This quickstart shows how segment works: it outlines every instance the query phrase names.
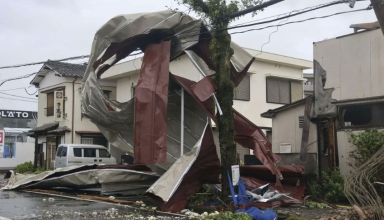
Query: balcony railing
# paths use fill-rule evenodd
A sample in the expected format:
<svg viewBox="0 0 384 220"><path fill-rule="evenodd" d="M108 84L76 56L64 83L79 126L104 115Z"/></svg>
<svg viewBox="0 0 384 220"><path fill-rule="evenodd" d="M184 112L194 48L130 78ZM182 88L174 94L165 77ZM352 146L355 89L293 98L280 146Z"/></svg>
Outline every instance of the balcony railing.
<svg viewBox="0 0 384 220"><path fill-rule="evenodd" d="M54 114L54 107L48 107L44 109L45 111L45 116L53 116Z"/></svg>

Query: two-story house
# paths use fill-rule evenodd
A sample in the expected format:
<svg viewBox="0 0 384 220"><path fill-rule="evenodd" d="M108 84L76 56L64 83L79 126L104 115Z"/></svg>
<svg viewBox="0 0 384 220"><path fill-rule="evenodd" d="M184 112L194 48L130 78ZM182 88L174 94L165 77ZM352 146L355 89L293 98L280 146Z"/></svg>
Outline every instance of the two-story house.
<svg viewBox="0 0 384 220"><path fill-rule="evenodd" d="M272 134L272 123L270 119L263 118L259 115L268 109L275 108L294 102L303 98L303 83L305 80L303 77L303 70L312 68L313 62L309 61L266 52L261 52L256 50L244 48L246 51L256 58L254 62L249 69L248 73L241 83L235 90L234 99L234 108L258 126L271 138ZM116 81L116 100L120 102L126 102L133 98L135 89L138 82L140 69L142 62L142 58L138 58L115 65L108 70L102 75L102 79L112 80ZM170 63L170 73L198 82L204 77L197 71L195 67L185 55L184 55ZM240 159L243 161L245 155L251 154L250 150L239 146L237 150L240 155ZM214 130L216 145L218 148L218 131Z"/></svg>
<svg viewBox="0 0 384 220"><path fill-rule="evenodd" d="M381 61L384 54L384 38L380 26L377 22L370 24L364 24L350 25L355 29L354 33L313 43L314 61L314 73L312 77L312 83L308 83L308 87L312 86L313 98L310 117L312 122L309 127L306 150L310 155L305 162L311 166L309 170L320 173L334 167L339 167L342 174L347 175L353 169L349 164L353 162L349 157L349 153L356 148L351 141L351 136L367 129L384 129L384 69ZM275 132L272 138L272 144L274 152L280 152L288 156L299 158L301 150L306 100L304 99L286 106L269 110L262 114L263 117L272 119Z"/></svg>
<svg viewBox="0 0 384 220"><path fill-rule="evenodd" d="M109 148L109 143L96 126L87 118L82 116L81 109L81 86L82 78L86 69L86 64L75 64L48 60L40 69L31 82L38 90L38 123L36 128L30 130L30 136L35 137L36 151L36 161L48 169L52 168L53 160L55 156L57 147L61 143L98 144ZM116 96L116 82L105 80L99 80L105 94L114 100Z"/></svg>

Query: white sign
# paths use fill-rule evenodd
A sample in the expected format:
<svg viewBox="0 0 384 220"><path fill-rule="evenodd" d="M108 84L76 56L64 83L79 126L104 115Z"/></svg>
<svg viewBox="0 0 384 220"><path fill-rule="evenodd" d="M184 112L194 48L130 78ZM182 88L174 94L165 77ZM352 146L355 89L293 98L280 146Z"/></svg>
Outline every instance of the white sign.
<svg viewBox="0 0 384 220"><path fill-rule="evenodd" d="M63 97L63 91L55 91L54 94L54 120L58 122L63 121Z"/></svg>
<svg viewBox="0 0 384 220"><path fill-rule="evenodd" d="M280 146L280 153L291 153L292 151L292 147L290 143L281 143Z"/></svg>
<svg viewBox="0 0 384 220"><path fill-rule="evenodd" d="M234 186L238 185L239 179L240 181L240 176L239 165L233 165L232 167L231 165L232 171L232 180L233 186Z"/></svg>

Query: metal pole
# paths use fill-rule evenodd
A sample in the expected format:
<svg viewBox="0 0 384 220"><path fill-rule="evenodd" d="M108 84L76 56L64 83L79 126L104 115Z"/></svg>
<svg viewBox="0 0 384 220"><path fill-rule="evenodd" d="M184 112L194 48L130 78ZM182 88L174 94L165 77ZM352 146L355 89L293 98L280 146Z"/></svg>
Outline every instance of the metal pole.
<svg viewBox="0 0 384 220"><path fill-rule="evenodd" d="M185 89L181 88L181 124L180 122L181 126L181 135L180 146L181 144L180 149L180 157L183 156L184 152L183 153L184 139L184 90Z"/></svg>

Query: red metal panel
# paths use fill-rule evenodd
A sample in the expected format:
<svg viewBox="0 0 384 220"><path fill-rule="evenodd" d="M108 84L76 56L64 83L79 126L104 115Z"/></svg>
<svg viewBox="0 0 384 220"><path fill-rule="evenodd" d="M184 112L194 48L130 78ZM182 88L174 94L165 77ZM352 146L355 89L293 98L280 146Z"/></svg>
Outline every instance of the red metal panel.
<svg viewBox="0 0 384 220"><path fill-rule="evenodd" d="M140 73L140 77L136 87L135 98L135 117L134 140L134 160L136 164L147 164L162 163L166 161L167 151L166 143L167 117L168 90L169 78L170 42L171 41L164 41L160 43L148 45L146 48Z"/></svg>

